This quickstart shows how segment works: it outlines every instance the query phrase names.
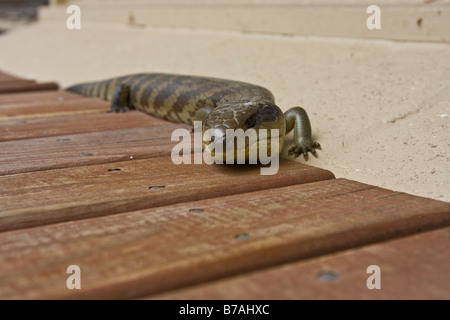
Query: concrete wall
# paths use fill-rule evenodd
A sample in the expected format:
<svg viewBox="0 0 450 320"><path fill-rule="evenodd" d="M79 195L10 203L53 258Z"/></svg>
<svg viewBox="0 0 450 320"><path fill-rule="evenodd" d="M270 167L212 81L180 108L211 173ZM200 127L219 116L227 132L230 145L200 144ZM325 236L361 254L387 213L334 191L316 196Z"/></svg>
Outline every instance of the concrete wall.
<svg viewBox="0 0 450 320"><path fill-rule="evenodd" d="M199 28L213 30L222 30L288 35L354 37L369 39L388 39L404 41L423 41L450 42L450 1L417 0L401 1L381 0L377 1L357 0L334 1L326 0L288 0L284 1L270 0L234 0L230 1L194 0L134 0L126 1L94 0L62 1L54 1L65 5L54 5L50 9L42 10L42 18L47 21L60 19L61 12L65 10L68 3L78 4L83 10L83 20L91 22L121 24L132 24L137 27L151 26L156 27L189 28ZM365 22L369 16L366 11L371 4L377 4L382 11L382 28L378 30L368 30Z"/></svg>

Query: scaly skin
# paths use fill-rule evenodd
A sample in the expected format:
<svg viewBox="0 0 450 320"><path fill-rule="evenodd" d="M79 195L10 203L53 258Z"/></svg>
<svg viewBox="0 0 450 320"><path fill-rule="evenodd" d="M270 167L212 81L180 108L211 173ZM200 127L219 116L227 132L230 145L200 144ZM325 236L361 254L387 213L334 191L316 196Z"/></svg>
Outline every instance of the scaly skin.
<svg viewBox="0 0 450 320"><path fill-rule="evenodd" d="M294 129L294 145L288 152L296 157L302 153L306 157L308 152L316 153L315 149L321 147L318 143L311 140L311 126L306 112L300 107L290 109L283 115L282 111L275 105L274 97L270 91L262 87L247 83L214 78L164 74L154 74L138 74L120 77L102 81L78 84L66 89L85 96L101 98L112 102L111 111L119 111L130 109L137 109L162 119L192 125L195 120L203 121L203 130L212 129L250 129L279 129L280 151L282 150L285 134Z"/></svg>

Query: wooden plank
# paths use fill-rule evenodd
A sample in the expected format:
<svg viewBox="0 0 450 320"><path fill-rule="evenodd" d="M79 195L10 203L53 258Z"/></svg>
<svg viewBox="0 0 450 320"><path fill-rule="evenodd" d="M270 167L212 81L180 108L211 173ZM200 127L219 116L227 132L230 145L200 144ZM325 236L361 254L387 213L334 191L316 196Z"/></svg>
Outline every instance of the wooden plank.
<svg viewBox="0 0 450 320"><path fill-rule="evenodd" d="M174 130L180 128L190 128L186 125L174 124L167 124L163 126L155 126L117 130L113 130L61 136L12 141L0 142L0 176L20 173L88 165L147 158L162 156L170 156L172 149L178 142L171 142L171 135ZM143 114L144 117L152 118Z"/></svg>
<svg viewBox="0 0 450 320"><path fill-rule="evenodd" d="M290 161L281 161L279 172L272 176L261 176L258 166L232 166L197 164L175 165L169 156L150 159L126 161L107 164L77 167L0 177L0 231L97 216L166 205L197 199L202 199L302 183L335 178L331 172ZM135 157L134 153L124 150L124 157ZM83 158L78 153L80 165L85 164ZM168 148L164 139L162 148ZM152 188L161 186L165 187L160 189ZM153 147L148 147L150 154ZM155 130L162 130L158 126Z"/></svg>
<svg viewBox="0 0 450 320"><path fill-rule="evenodd" d="M16 86L16 87L21 85L25 86L29 86L36 85L37 83L37 82L33 80L23 79L12 79L8 81L4 81L0 82L0 90L4 87L6 88Z"/></svg>
<svg viewBox="0 0 450 320"><path fill-rule="evenodd" d="M53 82L37 83L31 80L17 80L13 81L6 81L0 82L0 94L8 93L21 92L29 91L52 90L56 90L60 87L57 83Z"/></svg>
<svg viewBox="0 0 450 320"><path fill-rule="evenodd" d="M233 278L147 298L154 299L283 299L327 299L390 299L420 300L427 299L450 299L450 256L448 252L450 241L450 228L445 228L408 237L322 257ZM381 288L369 290L366 284L367 279L374 272L367 274L367 267L375 264L380 267L380 282Z"/></svg>
<svg viewBox="0 0 450 320"><path fill-rule="evenodd" d="M35 212L35 219L46 214L48 223L55 214L55 208L64 203L66 217L73 214L70 204L76 199L79 216L93 217L92 206L82 200L93 191L91 185L99 185L94 195L97 200L96 206L103 203L103 214L112 213L114 205L133 210L144 201L156 205L163 204L158 199L171 192L168 204L203 197L209 199L138 211L28 229L0 233L0 298L134 298L201 283L342 250L450 225L450 204L391 191L343 179L334 179L280 188L274 188L291 177L301 178L301 165L293 164L287 175L285 170L269 179L258 175L249 175L248 168L238 168L239 173L230 174L234 168L190 166L208 171L200 175L196 172L186 174L186 168L182 168L184 174L169 165L156 167L154 161L147 161L146 171L138 170L142 180L132 186L127 180L136 164L122 171L105 173L106 166L98 172L86 172L84 185L75 182L77 173L71 178L56 171L52 172L53 180L67 185L64 193L32 174L33 178L21 175L22 183L11 177L0 185L8 185L9 194L18 192L19 187L25 195L21 200L42 208ZM81 269L81 290L67 290L66 285L68 265L78 265ZM263 185L272 189L243 194L249 187ZM164 189L148 190L149 184L167 185ZM178 178L175 184L168 183L167 172ZM225 192L236 192L233 196L210 198ZM225 178L218 175L219 168L228 173ZM2 209L2 221L12 218L5 215ZM140 197L145 188L148 198ZM17 209L16 214L31 215ZM148 174L155 169L160 171L156 174ZM13 195L14 204L20 199ZM117 199L111 201L113 193ZM52 191L42 192L49 187Z"/></svg>
<svg viewBox="0 0 450 320"><path fill-rule="evenodd" d="M29 103L19 104L3 105L0 108L0 121L22 120L69 115L105 112L110 109L109 103L100 99L92 98L81 98L79 99L73 99L61 101L56 101L37 103Z"/></svg>
<svg viewBox="0 0 450 320"><path fill-rule="evenodd" d="M167 125L167 121L155 118L138 111L133 111L122 114L112 113L87 114L83 115L65 116L48 118L13 121L0 121L0 141L7 141L45 137L83 133L104 131L116 129L137 128L152 126Z"/></svg>
<svg viewBox="0 0 450 320"><path fill-rule="evenodd" d="M11 75L7 73L3 72L0 71L0 82L9 82L13 81L22 80L21 78Z"/></svg>
<svg viewBox="0 0 450 320"><path fill-rule="evenodd" d="M79 99L83 97L81 95L67 91L57 90L44 90L42 91L15 93L4 94L0 95L0 108L5 107L12 107L11 104L25 104L55 102L59 102L76 99Z"/></svg>

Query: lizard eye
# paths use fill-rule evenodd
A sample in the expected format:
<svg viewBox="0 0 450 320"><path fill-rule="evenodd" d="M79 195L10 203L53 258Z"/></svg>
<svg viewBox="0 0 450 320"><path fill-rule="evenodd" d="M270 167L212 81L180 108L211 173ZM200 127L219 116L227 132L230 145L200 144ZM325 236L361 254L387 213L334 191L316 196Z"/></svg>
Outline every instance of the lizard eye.
<svg viewBox="0 0 450 320"><path fill-rule="evenodd" d="M245 126L248 130L248 128L252 128L256 126L257 122L257 117L256 115L252 115L251 117L247 119L245 123Z"/></svg>

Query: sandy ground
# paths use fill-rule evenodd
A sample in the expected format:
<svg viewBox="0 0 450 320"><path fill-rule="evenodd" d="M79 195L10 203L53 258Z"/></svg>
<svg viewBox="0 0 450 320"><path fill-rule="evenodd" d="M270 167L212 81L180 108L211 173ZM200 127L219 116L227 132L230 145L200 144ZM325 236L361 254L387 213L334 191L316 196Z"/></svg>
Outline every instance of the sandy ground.
<svg viewBox="0 0 450 320"><path fill-rule="evenodd" d="M310 157L307 164L331 170L335 175L395 190L450 202L449 137L450 125L450 44L422 43L356 39L247 34L236 32L158 28L132 28L121 25L84 23L82 30L70 31L63 25L52 22L40 23L21 28L0 37L0 69L21 76L44 81L57 81L63 86L79 82L138 72L162 72L211 76L251 82L269 88L274 94L280 107L284 110L299 104L309 111L315 138L323 145L318 158Z"/></svg>

